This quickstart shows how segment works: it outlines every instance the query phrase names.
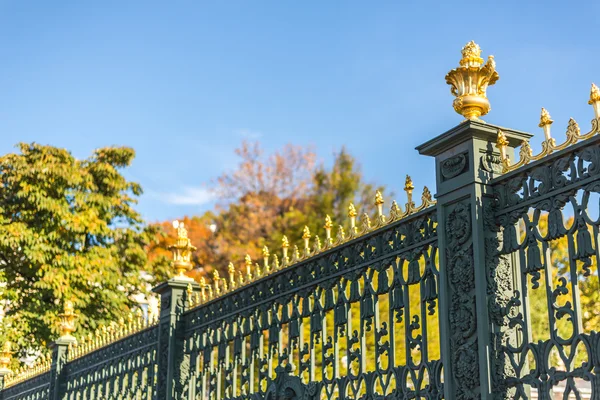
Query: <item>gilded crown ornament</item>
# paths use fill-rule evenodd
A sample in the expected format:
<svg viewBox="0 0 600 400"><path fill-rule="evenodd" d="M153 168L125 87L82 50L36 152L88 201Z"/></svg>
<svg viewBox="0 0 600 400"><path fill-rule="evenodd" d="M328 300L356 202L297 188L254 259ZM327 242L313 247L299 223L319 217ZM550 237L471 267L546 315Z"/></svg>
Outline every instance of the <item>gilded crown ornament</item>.
<svg viewBox="0 0 600 400"><path fill-rule="evenodd" d="M187 235L187 231L185 228L184 223L177 220L174 220L173 225L177 232L177 236L176 243L168 247L173 253L173 266L176 272L176 278L189 280L192 279L185 275L186 272L192 269L191 259L192 253L197 248L192 245L190 240Z"/></svg>
<svg viewBox="0 0 600 400"><path fill-rule="evenodd" d="M78 318L74 311L74 307L72 301L66 301L64 305L63 312L57 316L60 318L59 323L61 338L70 338L73 336L71 335L75 330L75 320Z"/></svg>
<svg viewBox="0 0 600 400"><path fill-rule="evenodd" d="M9 366L11 362L13 352L12 349L12 345L10 341L5 341L3 345L2 349L0 352L0 372L5 372L10 370Z"/></svg>
<svg viewBox="0 0 600 400"><path fill-rule="evenodd" d="M486 94L487 87L494 84L498 80L499 76L495 69L494 56L489 56L487 62L483 64L484 60L481 57L481 49L473 40L464 46L462 50L462 58L459 63L459 67L448 72L445 78L447 84L451 85L451 92L456 98L453 103L454 108L456 112L462 115L468 120L475 120L480 121L479 117L487 114L491 108L489 101Z"/></svg>

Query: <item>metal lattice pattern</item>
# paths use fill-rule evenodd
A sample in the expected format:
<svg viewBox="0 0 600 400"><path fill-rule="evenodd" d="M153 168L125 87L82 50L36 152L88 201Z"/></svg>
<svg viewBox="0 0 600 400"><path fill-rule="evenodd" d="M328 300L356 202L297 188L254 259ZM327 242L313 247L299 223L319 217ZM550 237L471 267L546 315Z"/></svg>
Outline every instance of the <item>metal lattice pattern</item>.
<svg viewBox="0 0 600 400"><path fill-rule="evenodd" d="M69 400L132 399L141 400L155 398L156 376L156 359L158 335L158 327L154 326L118 341L66 364L66 373L67 377L65 399Z"/></svg>
<svg viewBox="0 0 600 400"><path fill-rule="evenodd" d="M499 375L499 383L505 392L516 399L529 399L532 391L537 391L539 398L553 398L553 389L559 385L564 387L564 397L582 398L582 387L590 385L597 393L600 382L597 371L600 366L600 336L596 331L584 329L582 313L596 311L582 308L580 301L580 287L598 280L599 234L600 219L592 216L598 214L599 200L590 201L592 195L600 193L600 146L595 138L583 146L576 146L502 178L495 185L497 204L495 216L497 234L491 238L496 258L495 277L498 282L510 282L510 262L518 278L515 285L498 292L497 303L503 307L490 312L497 327L496 351L499 360L503 360L503 368Z"/></svg>
<svg viewBox="0 0 600 400"><path fill-rule="evenodd" d="M44 400L49 399L50 376L50 372L46 372L14 386L7 388L2 392L2 400Z"/></svg>
<svg viewBox="0 0 600 400"><path fill-rule="evenodd" d="M253 286L233 293L227 298L190 311L186 316L190 322L185 343L186 349L184 359L188 373L181 378L186 399L237 399L259 394L268 398L283 387L301 397L301 393L318 398L357 398L377 395L392 398L442 398L441 365L439 358L439 342L429 343L429 338L438 338L437 307L438 280L435 212L428 210L406 221L395 224L301 263Z"/></svg>

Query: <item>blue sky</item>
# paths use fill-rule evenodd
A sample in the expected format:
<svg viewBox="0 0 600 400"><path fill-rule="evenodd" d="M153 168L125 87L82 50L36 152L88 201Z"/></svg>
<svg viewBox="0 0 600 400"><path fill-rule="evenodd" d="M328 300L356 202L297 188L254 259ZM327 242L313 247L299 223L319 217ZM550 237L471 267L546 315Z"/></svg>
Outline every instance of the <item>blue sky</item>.
<svg viewBox="0 0 600 400"><path fill-rule="evenodd" d="M404 174L411 174L417 187L434 187L433 160L417 154L414 147L458 124L462 118L452 110L452 97L444 80L445 73L459 64L461 46L473 39L482 46L484 58L493 53L501 79L487 91L493 108L485 121L535 133L534 148L539 148L542 132L537 126L541 106L547 108L555 121L552 135L561 139L569 117L574 117L585 132L594 113L587 103L591 81L600 82L597 17L600 13L599 2L527 2L459 3L454 2L230 1L214 2L190 1L0 1L0 153L12 152L17 141L36 142L69 148L77 157L87 157L94 148L109 145L131 145L138 153L133 166L125 172L128 178L140 182L146 191L137 207L150 222L202 212L210 206L202 187L224 170L235 168L234 148L245 138L259 138L267 149L276 149L287 143L315 146L323 163L331 162L333 151L344 145L359 159L367 179L390 186L402 203Z"/></svg>

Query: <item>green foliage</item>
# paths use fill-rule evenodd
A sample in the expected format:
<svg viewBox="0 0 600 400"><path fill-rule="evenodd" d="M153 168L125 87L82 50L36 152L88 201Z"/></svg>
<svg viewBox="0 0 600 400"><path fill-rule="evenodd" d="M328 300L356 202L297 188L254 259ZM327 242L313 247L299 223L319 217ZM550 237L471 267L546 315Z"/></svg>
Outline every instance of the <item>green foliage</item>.
<svg viewBox="0 0 600 400"><path fill-rule="evenodd" d="M72 300L79 317L79 335L124 315L133 304L131 295L147 287L139 272L147 263L145 247L157 228L144 228L141 216L132 208L143 189L136 183L128 182L119 171L130 164L134 157L134 150L123 147L109 147L95 150L92 156L84 160L79 160L66 150L49 146L21 143L19 147L20 152L0 156L0 256L1 278L6 284L1 297L6 303L6 315L3 327L3 335L25 347L55 340L58 332L57 317L65 300Z"/></svg>

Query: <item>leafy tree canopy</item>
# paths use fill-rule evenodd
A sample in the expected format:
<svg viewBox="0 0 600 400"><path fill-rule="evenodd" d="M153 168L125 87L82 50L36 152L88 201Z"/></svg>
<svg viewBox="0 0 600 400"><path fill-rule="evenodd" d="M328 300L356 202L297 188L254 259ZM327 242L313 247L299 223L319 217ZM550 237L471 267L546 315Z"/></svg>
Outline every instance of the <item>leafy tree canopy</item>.
<svg viewBox="0 0 600 400"><path fill-rule="evenodd" d="M106 322L122 317L135 304L131 296L144 290L148 284L140 273L147 263L145 248L157 231L156 227L144 227L140 216L133 207L142 190L139 184L127 181L119 171L131 164L134 157L133 149L125 147L108 147L95 150L91 157L80 161L66 150L50 146L21 143L18 147L20 151L0 157L0 278L5 284L1 298L5 305L6 316L3 325L3 335L21 347L35 346L55 339L58 333L57 318L66 300L72 301L78 314L79 336Z"/></svg>

